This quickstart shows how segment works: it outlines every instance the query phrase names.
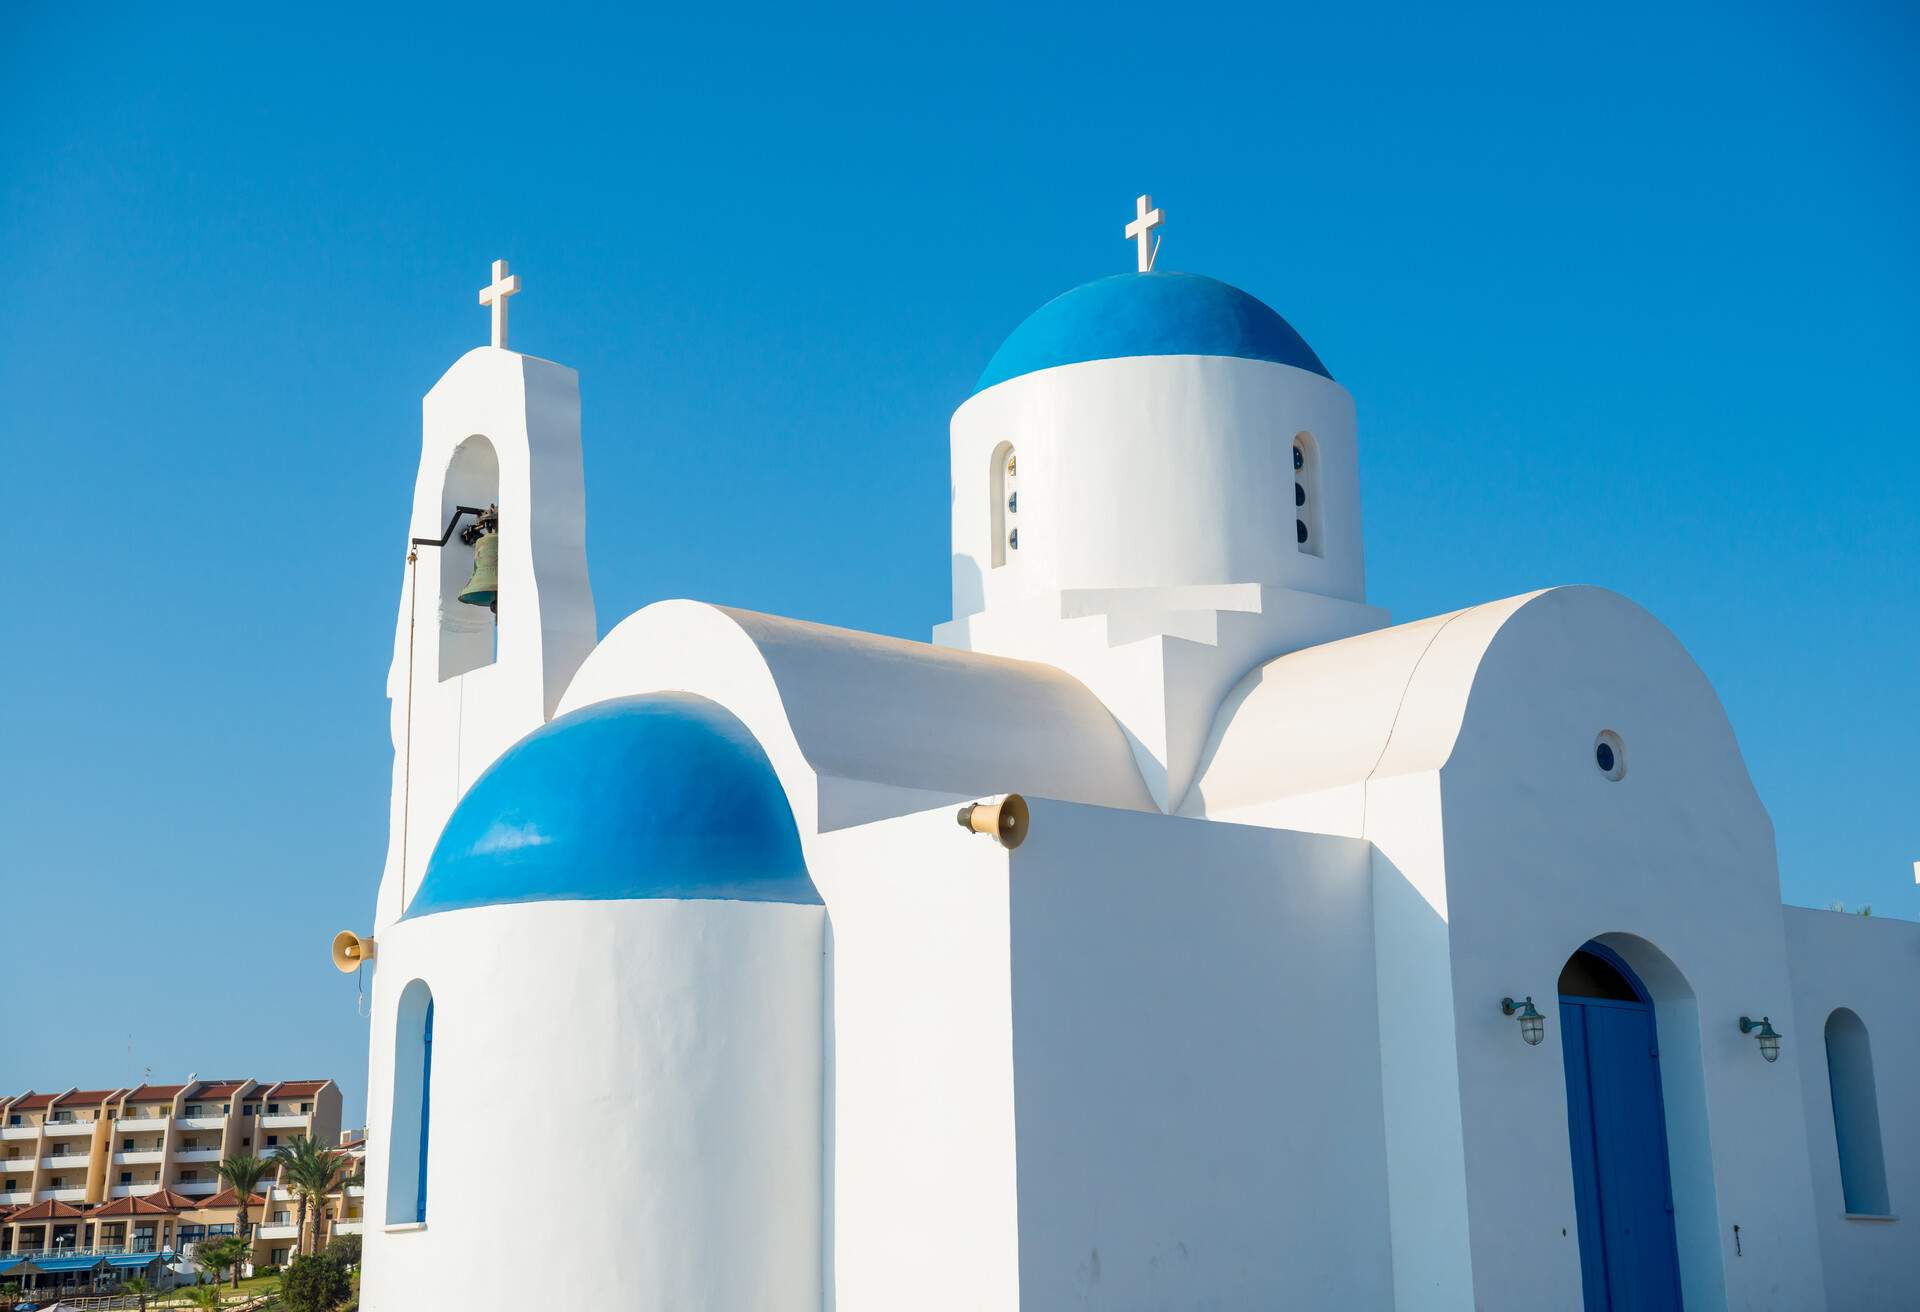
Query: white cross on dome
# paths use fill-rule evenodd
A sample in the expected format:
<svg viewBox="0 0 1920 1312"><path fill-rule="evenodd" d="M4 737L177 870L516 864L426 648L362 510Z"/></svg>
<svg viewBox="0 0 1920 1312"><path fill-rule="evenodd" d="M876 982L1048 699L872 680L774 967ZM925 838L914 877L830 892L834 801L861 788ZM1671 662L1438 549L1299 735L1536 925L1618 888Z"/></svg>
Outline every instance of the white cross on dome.
<svg viewBox="0 0 1920 1312"><path fill-rule="evenodd" d="M1165 222L1162 210L1153 206L1150 195L1142 194L1136 200L1136 218L1125 227L1125 236L1137 242L1138 271L1143 272L1151 271L1159 245L1159 238L1153 237L1150 247L1149 240L1154 229Z"/></svg>

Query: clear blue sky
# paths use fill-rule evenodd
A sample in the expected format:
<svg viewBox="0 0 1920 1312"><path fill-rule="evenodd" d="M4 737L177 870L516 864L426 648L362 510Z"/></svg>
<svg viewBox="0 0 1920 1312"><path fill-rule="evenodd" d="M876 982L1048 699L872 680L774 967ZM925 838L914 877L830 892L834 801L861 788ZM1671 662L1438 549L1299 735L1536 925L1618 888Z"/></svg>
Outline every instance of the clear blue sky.
<svg viewBox="0 0 1920 1312"><path fill-rule="evenodd" d="M1286 314L1358 400L1371 596L1405 620L1553 583L1594 582L1636 597L1675 630L1719 687L1777 829L1786 899L1920 917L1920 755L1919 242L1920 22L1912 5L1542 8L1036 7L575 10L561 3L416 17L413 6L107 11L28 1L0 43L0 587L0 923L7 997L0 1087L205 1075L335 1075L358 1118L366 1048L351 981L323 963L331 931L367 923L384 848L390 754L384 689L424 391L487 327L474 293L497 256L523 275L513 344L582 371L594 584L603 628L654 598L690 596L919 638L947 614L947 420L1003 334L1053 293L1131 263L1120 229L1144 189L1168 210L1163 267L1218 275Z"/></svg>

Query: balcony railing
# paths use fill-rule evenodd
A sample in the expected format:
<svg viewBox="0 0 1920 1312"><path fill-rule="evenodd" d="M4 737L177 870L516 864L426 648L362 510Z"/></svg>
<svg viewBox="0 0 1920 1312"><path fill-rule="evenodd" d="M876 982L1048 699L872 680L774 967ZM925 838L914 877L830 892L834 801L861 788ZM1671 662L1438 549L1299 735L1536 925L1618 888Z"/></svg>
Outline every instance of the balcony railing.
<svg viewBox="0 0 1920 1312"><path fill-rule="evenodd" d="M293 1223L271 1223L257 1226L254 1232L256 1238L269 1240L280 1239L293 1239L297 1237L297 1226Z"/></svg>
<svg viewBox="0 0 1920 1312"><path fill-rule="evenodd" d="M116 1199L130 1197L143 1197L159 1192L163 1186L155 1182L131 1184L118 1184L110 1187L110 1197Z"/></svg>
<svg viewBox="0 0 1920 1312"><path fill-rule="evenodd" d="M107 1258L133 1256L162 1257L162 1252L153 1248L98 1247L78 1248L67 1246L50 1247L29 1247L10 1251L7 1255L11 1257L90 1257Z"/></svg>
<svg viewBox="0 0 1920 1312"><path fill-rule="evenodd" d="M40 1164L43 1169L52 1169L85 1170L89 1155L83 1153L57 1153L41 1159Z"/></svg>
<svg viewBox="0 0 1920 1312"><path fill-rule="evenodd" d="M217 1148L197 1148L179 1151L174 1155L177 1161L188 1163L196 1163L217 1162L221 1160L221 1151Z"/></svg>
<svg viewBox="0 0 1920 1312"><path fill-rule="evenodd" d="M90 1135L96 1126L93 1120L74 1120L72 1121L53 1121L46 1124L44 1128L48 1136Z"/></svg>
<svg viewBox="0 0 1920 1312"><path fill-rule="evenodd" d="M156 1115L121 1117L114 1122L114 1130L119 1133L135 1133L144 1132L151 1133L164 1130L168 1119L164 1112Z"/></svg>
<svg viewBox="0 0 1920 1312"><path fill-rule="evenodd" d="M15 1204L24 1204L32 1202L32 1195L30 1191L21 1190L10 1192L0 1191L0 1205Z"/></svg>
<svg viewBox="0 0 1920 1312"><path fill-rule="evenodd" d="M354 1218L337 1221L332 1228L334 1234L362 1234L364 1227L364 1218Z"/></svg>
<svg viewBox="0 0 1920 1312"><path fill-rule="evenodd" d="M175 1125L182 1129L200 1131L218 1131L224 1129L227 1117L221 1115L202 1115L198 1116L184 1116L175 1118Z"/></svg>
<svg viewBox="0 0 1920 1312"><path fill-rule="evenodd" d="M125 1166L138 1165L158 1165L164 1158L164 1152L159 1149L117 1152L112 1155L112 1164Z"/></svg>
<svg viewBox="0 0 1920 1312"><path fill-rule="evenodd" d="M76 1202L85 1202L87 1190L83 1187L63 1187L56 1189L42 1189L39 1193L39 1201Z"/></svg>
<svg viewBox="0 0 1920 1312"><path fill-rule="evenodd" d="M311 1119L310 1113L289 1113L263 1115L260 1119L261 1126L269 1129L290 1128L306 1128Z"/></svg>
<svg viewBox="0 0 1920 1312"><path fill-rule="evenodd" d="M40 1135L41 1127L36 1124L25 1124L17 1126L8 1126L0 1127L0 1140L34 1139Z"/></svg>

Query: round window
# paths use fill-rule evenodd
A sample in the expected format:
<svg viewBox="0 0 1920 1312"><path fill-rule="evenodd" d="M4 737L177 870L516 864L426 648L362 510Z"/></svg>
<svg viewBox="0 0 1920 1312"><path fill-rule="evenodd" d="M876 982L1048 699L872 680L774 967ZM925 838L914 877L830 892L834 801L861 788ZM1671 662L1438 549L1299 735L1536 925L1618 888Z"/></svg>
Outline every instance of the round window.
<svg viewBox="0 0 1920 1312"><path fill-rule="evenodd" d="M1594 759L1597 766L1609 779L1618 780L1623 777L1626 763L1623 744L1618 734L1610 730L1599 733L1594 746Z"/></svg>
<svg viewBox="0 0 1920 1312"><path fill-rule="evenodd" d="M1293 447L1293 468L1298 471L1304 468L1305 460L1303 448L1297 441Z"/></svg>

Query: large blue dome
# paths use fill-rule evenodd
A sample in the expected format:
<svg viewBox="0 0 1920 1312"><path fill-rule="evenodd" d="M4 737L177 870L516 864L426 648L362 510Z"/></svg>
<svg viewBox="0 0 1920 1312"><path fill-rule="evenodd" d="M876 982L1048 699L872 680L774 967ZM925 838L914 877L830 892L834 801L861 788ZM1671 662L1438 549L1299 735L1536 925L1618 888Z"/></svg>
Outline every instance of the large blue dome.
<svg viewBox="0 0 1920 1312"><path fill-rule="evenodd" d="M1122 274L1097 280L1062 294L1035 311L1003 342L976 383L975 392L1026 374L1066 364L1136 356L1207 355L1269 361L1298 367L1332 379L1330 373L1300 335L1278 314L1254 296L1214 279L1195 274L1151 272Z"/></svg>
<svg viewBox="0 0 1920 1312"><path fill-rule="evenodd" d="M713 899L819 904L786 795L763 749L741 722L714 702L683 693L658 693L607 701L558 718L517 742L474 783L448 820L405 918L485 905L552 900Z"/></svg>

